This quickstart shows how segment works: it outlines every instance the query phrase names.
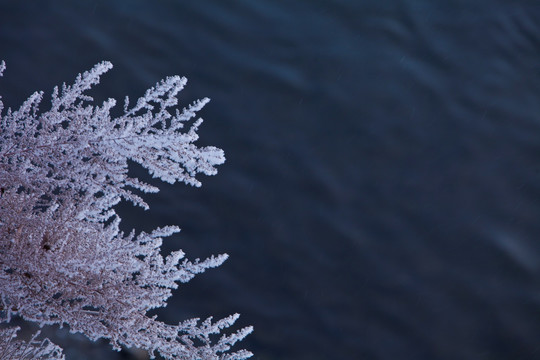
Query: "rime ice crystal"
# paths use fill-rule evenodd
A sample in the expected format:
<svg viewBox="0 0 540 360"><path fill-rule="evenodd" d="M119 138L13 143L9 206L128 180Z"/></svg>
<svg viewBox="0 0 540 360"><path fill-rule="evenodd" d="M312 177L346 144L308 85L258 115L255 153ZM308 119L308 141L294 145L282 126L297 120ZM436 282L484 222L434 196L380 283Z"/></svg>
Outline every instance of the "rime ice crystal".
<svg viewBox="0 0 540 360"><path fill-rule="evenodd" d="M32 359L47 360L64 360L65 358L62 353L62 349L56 345L52 343L47 339L41 340L37 340L39 333L38 331L28 342L22 341L17 339L17 332L21 329L18 327L12 327L0 329L0 359L9 359L28 360Z"/></svg>
<svg viewBox="0 0 540 360"><path fill-rule="evenodd" d="M141 348L169 359L245 359L252 355L247 351L227 352L252 330L248 327L212 342L210 338L235 322L237 314L219 321L191 319L175 325L166 324L146 315L149 310L165 306L173 288L209 268L218 266L227 258L226 254L192 262L184 259L184 252L176 251L164 258L160 253L163 238L179 231L175 226L160 228L150 233L124 234L119 229L120 220L113 207L123 199L145 208L149 206L133 190L145 193L159 191L156 187L128 176L128 160L138 163L155 177L170 183L180 182L200 187L196 174L214 175L217 171L215 166L224 162L223 150L213 147L200 147L195 144L201 120L193 118L209 99L199 100L180 111L170 111L177 106L177 96L187 79L175 76L167 78L148 90L131 108L126 97L123 115L113 118L109 112L117 102L111 98L99 106L91 105L93 99L84 92L99 83L100 76L113 66L103 61L89 71L78 76L74 84L53 90L51 108L47 111L38 111L44 93L37 92L30 96L17 111L5 110L0 100L0 322L9 323L11 316L16 314L41 326L52 324L68 325L71 332L79 332L91 339L107 338L116 350L123 346ZM19 344L19 340L0 343L0 360L8 345ZM49 351L61 359L60 349L45 341ZM38 341L33 338L27 348L36 347ZM3 61L0 65L0 76L5 68Z"/></svg>

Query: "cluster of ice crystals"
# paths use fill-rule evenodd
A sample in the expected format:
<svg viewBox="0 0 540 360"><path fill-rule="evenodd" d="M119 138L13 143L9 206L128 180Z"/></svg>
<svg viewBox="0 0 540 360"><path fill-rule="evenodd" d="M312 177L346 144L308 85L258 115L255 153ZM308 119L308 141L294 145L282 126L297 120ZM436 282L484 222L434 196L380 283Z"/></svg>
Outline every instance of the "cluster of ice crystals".
<svg viewBox="0 0 540 360"><path fill-rule="evenodd" d="M223 150L213 147L200 147L195 144L201 119L193 118L209 99L199 100L180 111L176 110L178 95L187 79L175 76L167 78L148 90L131 108L126 97L123 115L112 118L110 111L117 102L112 98L97 107L85 92L98 83L101 75L113 66L103 61L89 71L78 76L73 84L54 89L50 110L39 111L43 93L35 92L16 110L6 109L0 99L0 322L8 324L14 314L42 326L51 324L68 325L71 332L79 332L93 340L106 337L117 351L123 346L146 349L153 357L156 352L167 359L245 359L252 355L246 350L229 353L230 348L252 330L248 327L213 341L214 336L234 323L238 314L218 321L192 319L171 326L146 315L149 310L165 306L173 288L207 269L218 266L228 257L224 254L203 260L188 261L180 250L163 257L160 252L163 238L179 231L175 226L160 228L150 233L124 234L119 229L120 219L113 208L119 201L126 200L145 208L149 206L133 190L145 193L159 191L156 187L128 176L128 160L140 164L155 177L170 183L179 181L200 187L196 174L214 175L218 165L224 162ZM0 359L19 358L8 354L25 351L35 358L62 358L60 349L46 340L25 342L15 339L15 327L6 327L0 335ZM3 61L0 65L0 76L5 68Z"/></svg>

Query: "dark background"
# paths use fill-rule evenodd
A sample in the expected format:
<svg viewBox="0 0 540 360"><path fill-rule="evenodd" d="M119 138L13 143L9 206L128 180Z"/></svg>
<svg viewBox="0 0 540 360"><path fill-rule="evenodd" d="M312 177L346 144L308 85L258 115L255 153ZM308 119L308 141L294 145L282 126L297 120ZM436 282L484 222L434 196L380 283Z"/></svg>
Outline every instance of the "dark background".
<svg viewBox="0 0 540 360"><path fill-rule="evenodd" d="M96 99L136 97L166 75L181 74L190 80L180 99L184 104L208 95L213 101L200 113L206 120L201 129L199 143L224 148L227 158L217 177L203 178L202 189L163 185L161 193L148 197L152 210L145 212L126 206L120 207L126 229L149 230L159 225L178 224L184 231L167 242L167 250L183 248L191 259L227 251L231 258L220 268L205 273L179 289L160 318L170 323L193 317L224 316L237 312L242 313L238 327L253 324L256 331L239 345L256 353L253 359L453 359L540 359L540 6L537 1L330 0L154 1L0 1L0 58L8 63L0 88L6 106L16 107L35 90L49 90L105 59L116 65L96 90ZM66 348L68 359L138 358L137 352L112 353L104 342L93 343L61 332L51 335Z"/></svg>

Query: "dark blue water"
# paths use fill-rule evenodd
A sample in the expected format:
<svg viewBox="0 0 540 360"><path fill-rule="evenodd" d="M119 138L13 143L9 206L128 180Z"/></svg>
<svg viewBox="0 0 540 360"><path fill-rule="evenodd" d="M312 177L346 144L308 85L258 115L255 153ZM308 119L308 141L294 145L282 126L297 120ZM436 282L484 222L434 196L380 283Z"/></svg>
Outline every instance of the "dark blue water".
<svg viewBox="0 0 540 360"><path fill-rule="evenodd" d="M240 325L254 324L255 332L240 345L256 353L254 359L427 359L540 359L540 6L537 1L411 1L304 1L4 1L0 2L0 57L9 65L0 87L5 103L16 106L36 89L48 90L102 60L111 60L116 68L104 78L96 97L135 97L166 75L183 74L191 80L181 99L187 102L207 95L213 100L205 109L200 142L225 148L227 160L217 177L204 179L202 190L170 185L150 198L152 210L145 213L122 206L125 228L149 229L164 224L179 224L184 230L167 248L182 248L193 258L227 251L231 257L224 266L196 278L178 291L167 310L158 313L167 321L241 313ZM109 352L104 344L61 339L70 358L135 358L135 354Z"/></svg>

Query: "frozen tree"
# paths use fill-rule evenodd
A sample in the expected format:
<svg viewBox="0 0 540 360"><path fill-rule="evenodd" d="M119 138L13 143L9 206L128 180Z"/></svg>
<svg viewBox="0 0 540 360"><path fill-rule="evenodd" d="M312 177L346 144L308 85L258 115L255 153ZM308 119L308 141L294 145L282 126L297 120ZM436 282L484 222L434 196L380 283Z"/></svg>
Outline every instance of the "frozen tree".
<svg viewBox="0 0 540 360"><path fill-rule="evenodd" d="M186 260L181 250L163 257L160 252L162 239L180 231L174 226L159 228L149 233L124 233L119 230L120 219L113 207L123 199L144 208L149 207L138 194L157 192L158 188L128 175L128 160L139 164L155 177L169 183L179 181L200 187L196 174L216 174L215 166L224 162L223 150L213 147L200 147L195 144L201 119L193 119L209 99L199 100L180 111L176 110L178 93L186 83L185 77L169 77L152 87L132 106L126 97L122 116L113 117L110 112L117 102L111 98L98 107L92 104L93 99L86 93L112 65L103 61L89 71L79 75L73 85L54 88L50 110L38 110L44 94L36 91L17 110L5 109L0 100L0 325L4 323L0 333L0 359L25 358L63 358L59 348L47 340L38 341L36 336L25 342L16 336L17 329L9 324L14 315L41 326L54 324L67 325L71 332L79 332L93 340L105 337L117 351L123 346L146 349L152 357L157 353L167 359L245 359L252 355L247 351L228 352L232 346L252 331L251 326L226 335L218 335L236 321L237 314L218 321L193 319L173 325L164 323L146 314L149 310L165 306L171 290L209 268L218 266L227 258L226 254L195 261ZM0 76L5 68L3 61L0 65Z"/></svg>

